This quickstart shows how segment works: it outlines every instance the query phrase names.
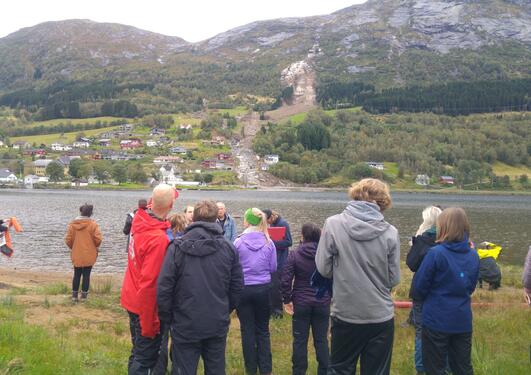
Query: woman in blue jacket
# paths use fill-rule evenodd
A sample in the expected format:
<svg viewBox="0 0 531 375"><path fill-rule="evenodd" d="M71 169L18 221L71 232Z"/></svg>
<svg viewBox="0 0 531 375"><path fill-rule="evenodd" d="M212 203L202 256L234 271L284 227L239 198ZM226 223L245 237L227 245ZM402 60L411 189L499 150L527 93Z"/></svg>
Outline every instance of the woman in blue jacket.
<svg viewBox="0 0 531 375"><path fill-rule="evenodd" d="M479 258L476 252L471 249L469 243L470 225L465 211L461 208L452 207L442 211L437 220L437 246L430 249L424 259L415 277L413 285L413 297L423 302L422 317L422 355L424 367L428 375L442 375L446 373L446 358L448 358L450 369L454 375L469 375L473 374L471 359L472 325L471 296L477 283L479 270Z"/></svg>

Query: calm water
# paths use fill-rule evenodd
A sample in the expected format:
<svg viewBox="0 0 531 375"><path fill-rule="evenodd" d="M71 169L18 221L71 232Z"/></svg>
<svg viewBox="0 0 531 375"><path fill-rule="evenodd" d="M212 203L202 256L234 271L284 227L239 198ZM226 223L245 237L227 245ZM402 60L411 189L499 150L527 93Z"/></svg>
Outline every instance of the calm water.
<svg viewBox="0 0 531 375"><path fill-rule="evenodd" d="M77 216L79 206L87 202L95 205L93 218L100 224L104 239L94 271L101 273L122 273L126 264L125 244L126 239L122 232L126 216L136 205L137 200L148 196L149 192L119 192L16 190L0 190L0 217L17 216L25 231L14 235L15 254L11 260L0 254L0 266L14 268L68 271L72 268L68 250L63 240L68 222ZM503 263L522 264L530 242L529 236L531 217L531 197L515 196L471 196L397 193L393 195L394 207L385 213L387 220L398 228L402 243L402 257L408 250L408 239L416 230L421 221L421 210L429 204L439 204L444 207L460 206L466 209L472 223L472 238L475 242L488 241L501 244L504 249L499 259ZM276 192L239 191L221 192L183 191L175 206L175 210L182 210L184 206L207 198L224 201L229 212L236 217L238 229L242 228L241 216L245 209L252 206L276 209L287 219L291 226L295 241L299 240L299 230L304 222L314 222L321 225L328 216L341 212L347 201L346 193Z"/></svg>

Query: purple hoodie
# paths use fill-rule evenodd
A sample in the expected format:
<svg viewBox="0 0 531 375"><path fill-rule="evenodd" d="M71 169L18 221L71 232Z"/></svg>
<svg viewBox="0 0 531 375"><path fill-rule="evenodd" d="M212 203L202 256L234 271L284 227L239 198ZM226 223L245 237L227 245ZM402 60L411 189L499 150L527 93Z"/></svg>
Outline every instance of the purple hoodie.
<svg viewBox="0 0 531 375"><path fill-rule="evenodd" d="M276 250L275 246L271 240L267 240L266 236L262 232L252 231L242 233L233 243L239 255L240 262L242 266L244 277L244 285L256 285L271 283L271 273L275 272L277 268Z"/></svg>

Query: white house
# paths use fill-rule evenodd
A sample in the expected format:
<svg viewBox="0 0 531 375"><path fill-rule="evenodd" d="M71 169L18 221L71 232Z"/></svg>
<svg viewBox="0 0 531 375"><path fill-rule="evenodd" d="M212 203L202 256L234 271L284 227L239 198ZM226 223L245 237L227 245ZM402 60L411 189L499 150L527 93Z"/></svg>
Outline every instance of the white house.
<svg viewBox="0 0 531 375"><path fill-rule="evenodd" d="M88 148L90 147L90 143L86 141L76 141L73 143L73 147L76 148Z"/></svg>
<svg viewBox="0 0 531 375"><path fill-rule="evenodd" d="M1 140L0 141L0 148L2 148L6 146L4 142Z"/></svg>
<svg viewBox="0 0 531 375"><path fill-rule="evenodd" d="M199 186L200 182L192 181L184 181L180 175L175 175L175 171L172 165L167 164L167 165L162 166L159 170L161 174L161 182L170 185L174 187L177 185L186 186Z"/></svg>
<svg viewBox="0 0 531 375"><path fill-rule="evenodd" d="M157 141L153 140L150 140L146 141L146 146L149 147L153 147L157 146Z"/></svg>
<svg viewBox="0 0 531 375"><path fill-rule="evenodd" d="M52 143L50 147L51 147L52 150L57 151L68 151L72 149L73 148L69 145L65 145L60 143Z"/></svg>
<svg viewBox="0 0 531 375"><path fill-rule="evenodd" d="M0 183L16 183L18 180L15 174L13 173L8 169L0 169Z"/></svg>
<svg viewBox="0 0 531 375"><path fill-rule="evenodd" d="M153 163L157 164L176 163L183 163L184 161L181 157L175 156L159 156L155 158L154 159Z"/></svg>
<svg viewBox="0 0 531 375"><path fill-rule="evenodd" d="M279 162L279 155L275 154L264 155L264 162L267 164L275 164Z"/></svg>
<svg viewBox="0 0 531 375"><path fill-rule="evenodd" d="M424 174L420 174L416 176L415 182L417 185L424 186L428 186L430 181L430 179L428 175Z"/></svg>
<svg viewBox="0 0 531 375"><path fill-rule="evenodd" d="M12 144L12 148L15 149L26 149L31 148L31 144L29 142L23 141L17 141Z"/></svg>
<svg viewBox="0 0 531 375"><path fill-rule="evenodd" d="M37 183L45 183L49 182L49 178L45 176L28 175L24 177L24 184L28 186L30 186Z"/></svg>
<svg viewBox="0 0 531 375"><path fill-rule="evenodd" d="M377 169L380 170L384 170L384 163L382 162L374 162L370 161L372 162L367 162L367 165L371 168Z"/></svg>

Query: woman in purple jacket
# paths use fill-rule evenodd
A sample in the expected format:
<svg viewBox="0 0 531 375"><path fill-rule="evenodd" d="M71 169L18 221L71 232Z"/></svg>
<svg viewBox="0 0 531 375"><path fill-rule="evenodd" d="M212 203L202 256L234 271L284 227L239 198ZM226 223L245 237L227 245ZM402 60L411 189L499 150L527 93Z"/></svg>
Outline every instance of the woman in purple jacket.
<svg viewBox="0 0 531 375"><path fill-rule="evenodd" d="M234 244L238 252L244 275L244 288L237 311L241 329L242 345L246 373L255 375L258 368L259 374L272 374L272 360L269 327L270 311L270 301L269 292L271 280L271 273L275 272L277 267L276 249L268 234L267 227L267 217L262 211L256 208L249 208L244 215L244 225L245 229L241 235L236 238Z"/></svg>
<svg viewBox="0 0 531 375"><path fill-rule="evenodd" d="M292 375L305 375L308 365L307 352L309 332L311 326L318 367L318 375L325 375L327 371L329 355L327 335L329 322L330 306L330 296L327 292L321 299L316 297L316 290L309 284L313 274L316 270L315 257L321 232L319 228L313 224L305 224L302 228L302 243L297 250L290 253L282 274L281 287L282 296L286 311L293 314L292 325L293 342Z"/></svg>

